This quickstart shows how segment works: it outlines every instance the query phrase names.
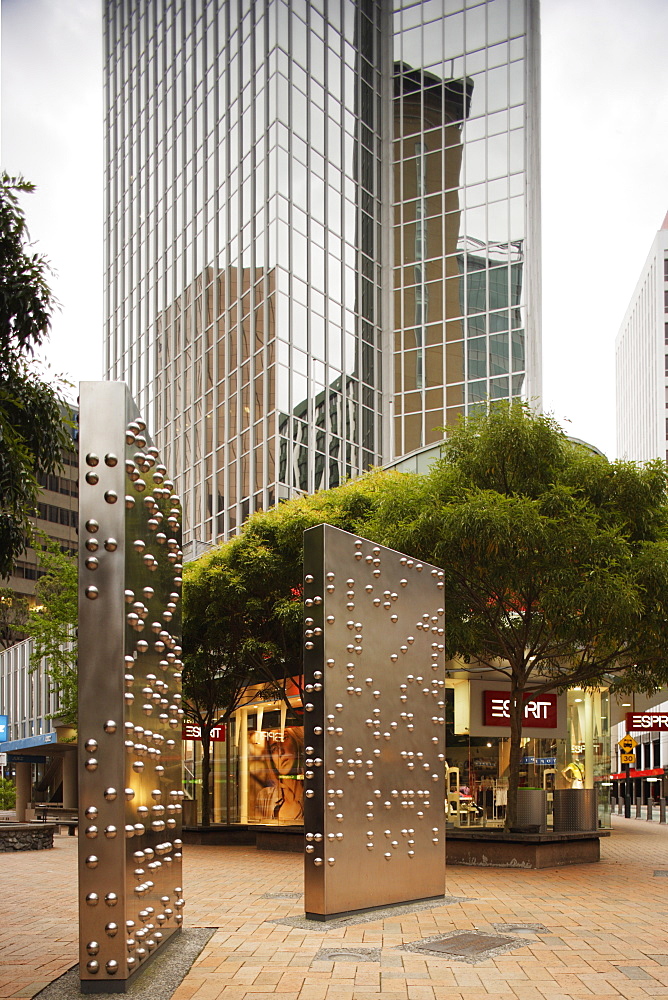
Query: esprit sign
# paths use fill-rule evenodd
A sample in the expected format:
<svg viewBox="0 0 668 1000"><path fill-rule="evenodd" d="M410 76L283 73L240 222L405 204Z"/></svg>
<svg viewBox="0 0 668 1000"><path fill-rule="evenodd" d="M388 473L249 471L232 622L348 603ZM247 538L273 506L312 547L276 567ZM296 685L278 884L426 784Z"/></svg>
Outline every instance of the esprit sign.
<svg viewBox="0 0 668 1000"><path fill-rule="evenodd" d="M668 714L662 713L635 713L626 713L626 726L627 732L650 731L668 731Z"/></svg>
<svg viewBox="0 0 668 1000"><path fill-rule="evenodd" d="M557 728L557 694L543 694L534 698L529 694L525 694L524 716L523 723L523 728ZM483 691L483 724L487 726L510 726L510 698L507 692L491 691Z"/></svg>
<svg viewBox="0 0 668 1000"><path fill-rule="evenodd" d="M201 727L195 724L185 723L182 730L182 738L185 740L201 741L202 737L201 732ZM219 741L224 742L226 738L226 727L223 725L212 727L210 735L211 741Z"/></svg>

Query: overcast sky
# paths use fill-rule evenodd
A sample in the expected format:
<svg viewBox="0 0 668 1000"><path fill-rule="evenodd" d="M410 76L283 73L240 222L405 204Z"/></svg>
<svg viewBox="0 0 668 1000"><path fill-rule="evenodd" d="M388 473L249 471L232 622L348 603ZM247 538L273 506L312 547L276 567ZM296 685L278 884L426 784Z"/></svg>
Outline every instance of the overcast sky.
<svg viewBox="0 0 668 1000"><path fill-rule="evenodd" d="M573 435L590 441L614 458L614 340L650 245L668 210L668 0L542 0L543 321L544 403ZM54 323L48 357L54 371L66 373L72 382L102 377L102 56L100 0L2 0L2 169L23 174L38 185L38 192L23 201L37 248L48 255L58 275L53 283L62 308Z"/></svg>

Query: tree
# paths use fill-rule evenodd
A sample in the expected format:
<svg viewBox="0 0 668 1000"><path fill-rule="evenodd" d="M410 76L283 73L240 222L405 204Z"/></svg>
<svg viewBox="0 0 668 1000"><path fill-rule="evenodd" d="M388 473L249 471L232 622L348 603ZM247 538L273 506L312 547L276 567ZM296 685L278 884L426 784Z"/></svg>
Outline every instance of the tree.
<svg viewBox="0 0 668 1000"><path fill-rule="evenodd" d="M18 200L18 194L31 192L35 187L21 178L12 178L3 173L0 179L0 577L10 576L17 557L25 550L32 531L30 516L34 514L39 490L38 475L52 473L60 467L62 452L72 445L63 413L69 412L56 387L41 380L32 360L35 350L47 337L55 303L46 278L49 269L44 257L30 252L29 236L25 217Z"/></svg>
<svg viewBox="0 0 668 1000"><path fill-rule="evenodd" d="M15 593L11 588L0 588L0 648L5 649L17 642L22 641L28 637L26 629L28 618L29 602L27 598Z"/></svg>
<svg viewBox="0 0 668 1000"><path fill-rule="evenodd" d="M443 567L446 575L446 647L449 654L498 670L509 678L511 735L507 827L515 827L525 691L542 692L603 684L652 689L668 679L668 508L666 504L666 465L658 460L642 467L609 460L569 441L551 417L532 413L525 405L501 405L464 423L448 437L442 458L425 477L399 477L389 485L368 528L373 538Z"/></svg>
<svg viewBox="0 0 668 1000"><path fill-rule="evenodd" d="M292 679L301 690L302 660L302 616L303 534L305 529L325 521L351 531L357 530L375 508L385 481L395 474L376 472L332 490L289 500L273 509L252 515L240 535L184 567L183 628L184 666L183 678L184 706L187 716L200 725L202 742L202 825L210 823L209 787L211 729L229 719L233 712L252 696L249 686L260 684L274 688L275 696L290 706L286 684Z"/></svg>
<svg viewBox="0 0 668 1000"><path fill-rule="evenodd" d="M39 555L40 565L45 572L39 579L36 586L37 607L29 612L29 632L34 642L34 650L31 659L31 669L37 669L43 657L47 662L46 671L52 689L58 693L59 703L57 717L70 727L76 729L78 698L76 625L78 613L77 560L75 556L61 552L56 543L41 535L43 548Z"/></svg>
<svg viewBox="0 0 668 1000"><path fill-rule="evenodd" d="M10 778L0 777L0 809L5 810L14 810L16 803L16 790L14 782Z"/></svg>

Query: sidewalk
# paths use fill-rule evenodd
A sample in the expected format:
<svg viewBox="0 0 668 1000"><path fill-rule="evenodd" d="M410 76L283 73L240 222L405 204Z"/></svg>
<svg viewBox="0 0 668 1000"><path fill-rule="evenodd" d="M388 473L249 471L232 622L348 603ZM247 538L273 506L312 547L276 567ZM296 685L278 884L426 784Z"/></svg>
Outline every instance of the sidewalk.
<svg viewBox="0 0 668 1000"><path fill-rule="evenodd" d="M668 827L614 817L615 835L602 841L602 863L542 871L449 867L446 890L465 901L331 928L316 923L305 929L272 921L302 915L301 857L240 847L187 847L184 877L187 925L219 928L185 979L175 990L174 1000L345 1000L480 1000L489 996L510 1000L568 1000L594 996L598 1000L668 996ZM0 998L28 999L77 962L76 840L62 835L53 851L0 855L1 920L0 925ZM512 939L508 949L477 961L403 950L419 939L450 935L456 931L477 931ZM508 925L543 925L542 929L510 929ZM317 954L328 949L338 950L340 958ZM347 950L358 951L352 956L340 955Z"/></svg>

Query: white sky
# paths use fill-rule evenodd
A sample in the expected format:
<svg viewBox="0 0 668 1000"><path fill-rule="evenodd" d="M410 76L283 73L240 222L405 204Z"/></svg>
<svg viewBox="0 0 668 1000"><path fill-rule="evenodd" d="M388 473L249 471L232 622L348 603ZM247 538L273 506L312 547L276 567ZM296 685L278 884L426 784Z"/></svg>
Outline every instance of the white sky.
<svg viewBox="0 0 668 1000"><path fill-rule="evenodd" d="M650 245L668 210L668 2L664 0L542 0L543 315L544 402L571 434L592 442L614 458L614 340ZM64 372L73 383L102 376L102 172L103 140L101 0L2 0L2 100L1 165L10 173L20 173L38 185L38 192L23 201L37 249L48 255L58 275L52 284L63 307L55 320L47 355L54 372Z"/></svg>

